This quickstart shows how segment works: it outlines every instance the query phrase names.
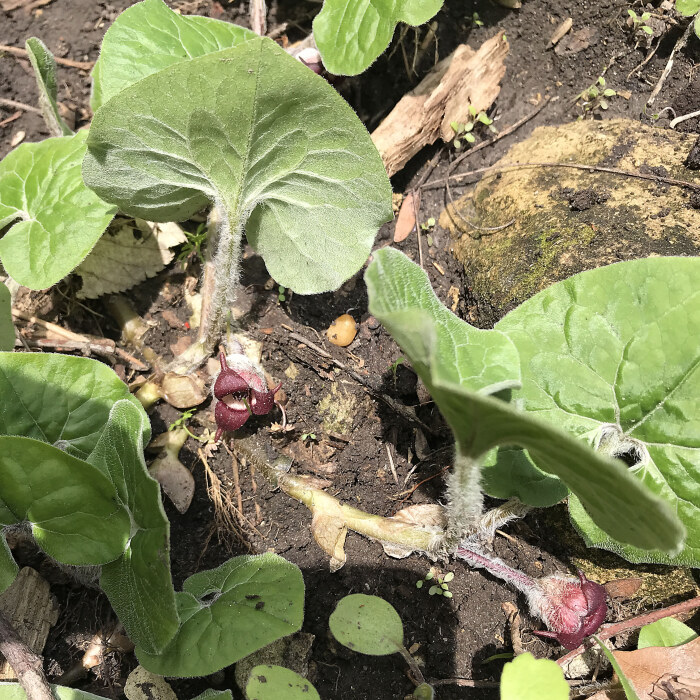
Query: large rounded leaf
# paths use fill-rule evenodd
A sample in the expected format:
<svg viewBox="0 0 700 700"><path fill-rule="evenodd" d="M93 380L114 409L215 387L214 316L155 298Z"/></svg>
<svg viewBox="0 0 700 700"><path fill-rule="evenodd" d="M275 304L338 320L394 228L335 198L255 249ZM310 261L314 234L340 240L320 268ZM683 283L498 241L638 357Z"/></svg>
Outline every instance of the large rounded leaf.
<svg viewBox="0 0 700 700"><path fill-rule="evenodd" d="M86 131L81 131L74 135L47 139L39 143L22 144L6 156L0 163L0 229L12 223L11 228L0 240L0 259L8 274L19 283L32 289L43 289L51 286L67 275L85 258L104 231L116 212L116 207L106 203L83 184L81 166L85 151Z"/></svg>
<svg viewBox="0 0 700 700"><path fill-rule="evenodd" d="M236 238L247 221L247 238L265 260L270 273L280 284L301 293L315 293L335 289L366 261L378 227L391 217L390 185L378 152L353 111L328 84L268 39L257 38L230 49L174 65L128 87L98 110L91 128L83 171L87 185L126 212L152 220L183 220L209 202L216 202L224 223L222 237ZM227 255L222 265L234 264Z"/></svg>
<svg viewBox="0 0 700 700"><path fill-rule="evenodd" d="M210 18L198 16L182 16L168 8L162 0L144 0L121 13L104 35L99 58L92 71L93 85L91 105L94 112L106 101L128 86L147 76L179 62L231 47L257 35L237 25Z"/></svg>
<svg viewBox="0 0 700 700"><path fill-rule="evenodd" d="M325 0L323 8L314 20L313 27L314 38L321 54L325 68L335 75L355 75L364 71L385 51L392 38L396 24L401 21L414 26L427 22L442 6L444 0Z"/></svg>
<svg viewBox="0 0 700 700"><path fill-rule="evenodd" d="M87 459L95 447L109 420L112 405L121 398L132 402L143 418L141 429L144 443L150 439L150 425L144 410L138 400L131 396L127 387L108 366L95 360L57 354L0 352L0 394L3 398L3 408L0 412L0 435L22 435L54 445L81 459Z"/></svg>
<svg viewBox="0 0 700 700"><path fill-rule="evenodd" d="M35 540L46 553L62 563L76 565L103 564L117 558L124 551L130 535L130 520L127 511L119 504L114 485L100 470L87 463L43 442L24 437L0 436L0 527L25 522L30 523Z"/></svg>
<svg viewBox="0 0 700 700"><path fill-rule="evenodd" d="M300 569L276 555L270 553L257 556L240 556L230 560L214 570L197 573L186 580L182 592L176 596L181 626L171 643L158 655L149 654L137 646L136 653L141 665L155 673L166 676L186 677L207 675L233 663L280 638L298 631L303 619L304 584Z"/></svg>
<svg viewBox="0 0 700 700"><path fill-rule="evenodd" d="M575 496L570 499L570 513L588 543L621 553L630 560L700 565L700 258L651 258L621 263L581 273L534 296L502 319L495 327L513 340L520 354L524 386L516 395L528 412L588 442L604 453L625 459L635 480L669 503L689 531L684 549L674 557L621 545L598 527ZM655 519L638 503L640 515L656 525ZM506 487L508 459L505 455L502 487ZM542 466L540 458L530 453L535 465Z"/></svg>

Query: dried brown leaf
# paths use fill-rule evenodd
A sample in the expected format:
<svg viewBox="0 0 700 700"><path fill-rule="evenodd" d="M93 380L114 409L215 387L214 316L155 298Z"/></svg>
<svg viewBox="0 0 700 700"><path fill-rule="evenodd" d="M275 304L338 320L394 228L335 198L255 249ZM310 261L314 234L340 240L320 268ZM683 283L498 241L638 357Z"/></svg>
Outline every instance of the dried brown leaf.
<svg viewBox="0 0 700 700"><path fill-rule="evenodd" d="M402 202L396 222L393 241L397 243L405 240L416 227L416 218L415 214L420 204L420 192L416 191L408 194Z"/></svg>

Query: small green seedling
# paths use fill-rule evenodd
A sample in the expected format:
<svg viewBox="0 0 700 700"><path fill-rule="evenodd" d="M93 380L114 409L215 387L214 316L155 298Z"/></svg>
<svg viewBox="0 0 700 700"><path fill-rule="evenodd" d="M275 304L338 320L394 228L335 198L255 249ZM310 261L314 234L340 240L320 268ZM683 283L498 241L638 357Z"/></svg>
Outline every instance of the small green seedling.
<svg viewBox="0 0 700 700"><path fill-rule="evenodd" d="M309 432L311 433L304 433L301 435L301 439L304 443L317 442L317 437L315 433Z"/></svg>
<svg viewBox="0 0 700 700"><path fill-rule="evenodd" d="M287 298L286 294L287 290L284 286L280 285L278 285L278 302L281 304L286 302ZM291 290L289 290L290 294L290 299L291 297Z"/></svg>
<svg viewBox="0 0 700 700"><path fill-rule="evenodd" d="M200 263L204 263L204 260L201 249L207 238L208 233L207 228L205 223L200 223L194 232L183 231L186 239L176 259L182 264L183 269L186 268L191 259L199 260Z"/></svg>
<svg viewBox="0 0 700 700"><path fill-rule="evenodd" d="M484 22L481 20L478 12L474 12L472 15L470 22L471 21L472 26L476 27L480 27L484 26Z"/></svg>
<svg viewBox="0 0 700 700"><path fill-rule="evenodd" d="M653 28L647 24L652 15L648 12L644 12L640 15L637 15L635 11L631 9L628 9L628 14L630 18L632 28L635 33L642 32L647 35L652 36L654 32Z"/></svg>
<svg viewBox="0 0 700 700"><path fill-rule="evenodd" d="M449 572L443 575L437 572L437 570L432 566L425 578L416 582L416 588L421 589L425 583L435 582L430 587L428 592L430 596L437 595L447 598L452 598L452 594L449 590L448 583L454 579L454 572Z"/></svg>
<svg viewBox="0 0 700 700"><path fill-rule="evenodd" d="M604 77L600 76L595 83L580 93L577 98L579 105L583 110L585 114L593 113L596 109L607 110L609 106L608 99L617 95L616 91L610 88L606 87L606 81Z"/></svg>
<svg viewBox="0 0 700 700"><path fill-rule="evenodd" d="M456 137L453 141L453 144L456 149L462 148L462 139L472 146L476 141L476 137L473 130L480 124L486 126L488 130L496 133L496 129L493 125L493 120L483 111L478 112L472 105L469 105L469 118L464 124L453 120L450 125L454 132Z"/></svg>
<svg viewBox="0 0 700 700"><path fill-rule="evenodd" d="M436 223L436 222L435 218L431 217L427 220L427 221L421 224L421 229L424 231L430 231L435 227Z"/></svg>
<svg viewBox="0 0 700 700"><path fill-rule="evenodd" d="M205 430L205 435L201 436L197 436L190 431L187 425L187 421L189 421L196 412L197 408L190 408L192 409L185 410L179 418L174 421L168 426L168 430L172 431L180 427L183 429L188 436L200 442L205 443L212 442L212 437L206 433L210 432Z"/></svg>
<svg viewBox="0 0 700 700"><path fill-rule="evenodd" d="M352 594L341 599L329 619L330 631L336 640L348 648L359 653L375 656L381 656L399 653L408 663L418 690L427 685L418 664L404 645L404 635L403 624L397 611L386 601L376 596L360 594ZM424 687L418 696L431 698L432 694L425 695Z"/></svg>

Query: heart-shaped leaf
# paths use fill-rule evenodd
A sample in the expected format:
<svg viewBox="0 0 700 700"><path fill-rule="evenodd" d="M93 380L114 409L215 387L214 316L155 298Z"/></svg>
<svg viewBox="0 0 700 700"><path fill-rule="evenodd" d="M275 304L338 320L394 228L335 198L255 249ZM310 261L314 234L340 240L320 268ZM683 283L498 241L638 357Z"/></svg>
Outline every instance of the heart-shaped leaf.
<svg viewBox="0 0 700 700"><path fill-rule="evenodd" d="M646 625L642 627L639 633L638 644L638 649L650 647L671 647L685 644L698 637L694 630L675 618L671 617L667 617Z"/></svg>
<svg viewBox="0 0 700 700"><path fill-rule="evenodd" d="M110 368L92 359L45 353L0 353L0 393L6 406L12 406L12 410L0 411L0 435L20 435L51 444L80 459L87 459L95 447L110 418L111 406L120 399L129 399L142 415L142 440L147 443L150 438L150 426L146 414L138 400L131 396L127 387Z"/></svg>
<svg viewBox="0 0 700 700"><path fill-rule="evenodd" d="M415 26L425 23L442 8L443 0L375 0L371 2L364 0L325 0L323 8L313 21L313 34L325 67L331 73L338 75L355 75L364 71L384 52L391 40L397 22L403 22Z"/></svg>
<svg viewBox="0 0 700 700"><path fill-rule="evenodd" d="M512 387L519 378L518 355L508 337L500 331L478 331L456 318L449 324L443 320L444 312L435 312L435 302L428 302L429 283L426 274L399 251L384 249L377 252L365 276L370 300L370 311L382 322L402 348L430 392L454 433L458 452L474 460L498 445L525 447L536 460L541 469L560 478L582 501L596 523L615 538L642 548L677 552L684 537L684 528L667 503L655 495L619 461L601 455L559 428L519 410L513 405L484 393L492 387ZM474 344L475 359L468 356L473 339L490 338ZM558 424L569 428L567 421Z"/></svg>
<svg viewBox="0 0 700 700"><path fill-rule="evenodd" d="M0 240L0 259L8 274L19 283L32 289L43 289L49 287L70 273L87 255L106 228L116 212L116 207L105 202L83 184L81 166L85 151L86 131L81 131L74 135L47 139L39 143L24 143L8 154L0 163L0 229L10 224L10 229Z"/></svg>
<svg viewBox="0 0 700 700"><path fill-rule="evenodd" d="M291 670L280 666L268 665L258 665L251 670L249 679L246 688L246 697L250 700L279 700L283 698L287 700L320 700L320 696L310 681Z"/></svg>
<svg viewBox="0 0 700 700"><path fill-rule="evenodd" d="M181 625L173 640L160 654L154 655L137 646L136 653L141 665L155 673L166 676L186 677L207 675L227 666L282 637L300 630L303 617L304 585L300 569L275 554L266 553L258 556L241 556L233 558L216 569L195 574L185 581L182 592L176 595L176 599Z"/></svg>
<svg viewBox="0 0 700 700"><path fill-rule="evenodd" d="M198 16L182 16L168 8L162 0L144 0L121 13L107 31L103 39L100 55L92 71L93 85L91 105L94 112L118 92L145 77L177 63L234 46L258 35L248 30L233 24L210 18Z"/></svg>
<svg viewBox="0 0 700 700"><path fill-rule="evenodd" d="M52 54L40 39L31 36L25 43L25 47L36 78L39 95L39 103L46 123L50 133L54 136L72 135L73 131L65 124L58 111L57 98L56 64Z"/></svg>
<svg viewBox="0 0 700 700"><path fill-rule="evenodd" d="M131 520L131 536L121 557L103 566L100 583L131 640L151 653L158 653L171 639L179 627L169 563L169 523L162 507L159 484L149 475L143 456L142 436L144 416L131 401L123 399L116 402L111 409L107 425L89 458L90 462L109 476L116 489L121 503L128 510Z"/></svg>
<svg viewBox="0 0 700 700"><path fill-rule="evenodd" d="M128 213L155 221L183 220L210 202L217 202L222 229L218 264L227 269L237 263L239 237L244 224L249 242L263 256L270 274L282 285L301 293L316 293L336 288L364 264L378 227L392 216L390 186L379 154L355 114L332 87L268 39L255 38L232 48L171 66L121 91L98 111L91 127L83 173L87 185Z"/></svg>
<svg viewBox="0 0 700 700"><path fill-rule="evenodd" d="M611 549L631 560L694 565L700 564L700 407L700 260L696 258L650 258L621 263L585 272L546 289L516 308L495 326L511 338L520 352L524 386L516 394L526 411L583 439L602 452L626 461L635 479L668 503L689 531L684 549L674 557L621 545L599 528L574 495L569 502L571 516L589 545ZM506 493L511 468L508 454L502 459L503 472L490 481L500 481L499 495ZM654 523L654 517L638 504L640 516ZM542 467L540 459L529 453L535 465ZM523 470L522 455L516 457Z"/></svg>
<svg viewBox="0 0 700 700"><path fill-rule="evenodd" d="M36 543L50 556L65 564L80 565L103 564L117 558L124 550L129 539L130 525L128 513L117 501L114 487L108 478L93 466L55 447L31 438L12 436L0 436L0 527L26 522L30 523Z"/></svg>

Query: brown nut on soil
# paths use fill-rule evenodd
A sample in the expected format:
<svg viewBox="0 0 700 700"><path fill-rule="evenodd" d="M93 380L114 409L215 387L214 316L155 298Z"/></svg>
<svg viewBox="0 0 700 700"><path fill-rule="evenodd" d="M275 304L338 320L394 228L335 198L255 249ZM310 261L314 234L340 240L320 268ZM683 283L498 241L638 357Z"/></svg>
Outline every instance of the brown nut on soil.
<svg viewBox="0 0 700 700"><path fill-rule="evenodd" d="M351 344L355 337L357 332L357 326L353 317L347 313L337 317L327 330L327 337L332 344L342 347L345 347Z"/></svg>

